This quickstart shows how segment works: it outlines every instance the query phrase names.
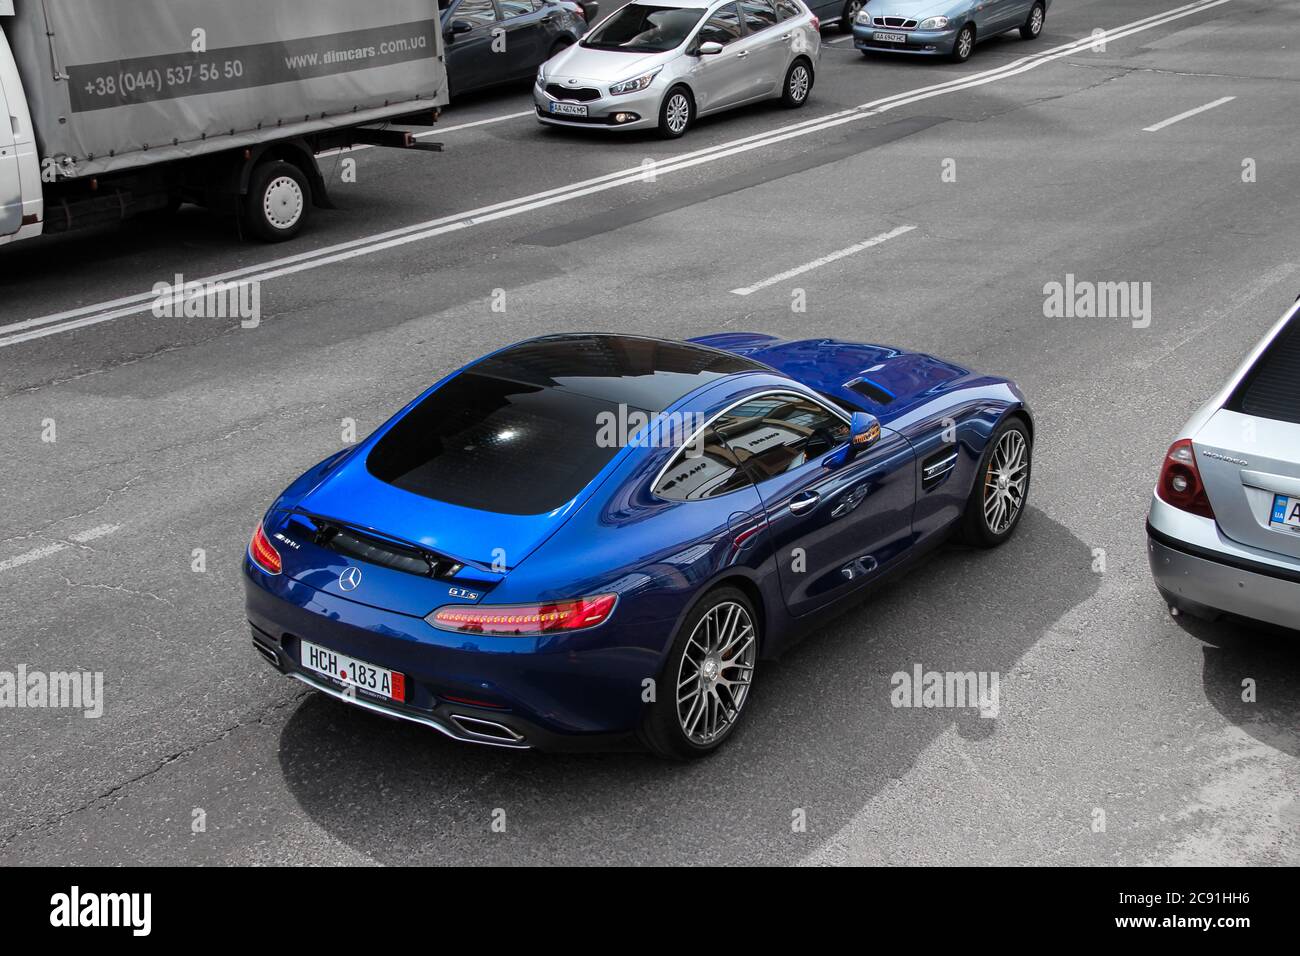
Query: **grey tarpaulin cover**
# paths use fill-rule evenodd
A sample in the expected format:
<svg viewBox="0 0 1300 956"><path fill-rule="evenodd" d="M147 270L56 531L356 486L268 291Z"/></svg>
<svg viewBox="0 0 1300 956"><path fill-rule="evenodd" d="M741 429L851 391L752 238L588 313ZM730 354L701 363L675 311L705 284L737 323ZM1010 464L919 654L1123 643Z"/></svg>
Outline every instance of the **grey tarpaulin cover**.
<svg viewBox="0 0 1300 956"><path fill-rule="evenodd" d="M336 127L374 122L446 103L447 87L436 0L42 0L15 0L16 15L0 19L19 67L43 159L56 159L71 175L84 176Z"/></svg>

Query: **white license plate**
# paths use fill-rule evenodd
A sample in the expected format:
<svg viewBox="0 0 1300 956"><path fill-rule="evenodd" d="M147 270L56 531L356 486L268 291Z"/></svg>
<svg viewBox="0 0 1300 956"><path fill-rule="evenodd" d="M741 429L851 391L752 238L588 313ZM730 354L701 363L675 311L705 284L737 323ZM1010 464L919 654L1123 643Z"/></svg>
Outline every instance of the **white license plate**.
<svg viewBox="0 0 1300 956"><path fill-rule="evenodd" d="M906 43L908 35L901 33L881 32L877 31L872 33L872 39L877 42L900 43Z"/></svg>
<svg viewBox="0 0 1300 956"><path fill-rule="evenodd" d="M1279 494L1275 496L1272 511L1270 517L1270 525L1283 529L1300 532L1300 497L1291 497Z"/></svg>
<svg viewBox="0 0 1300 956"><path fill-rule="evenodd" d="M330 677L346 685L350 685L373 695L404 703L406 696L405 679L404 674L376 666L304 640L300 642L300 662L304 668Z"/></svg>
<svg viewBox="0 0 1300 956"><path fill-rule="evenodd" d="M588 116L588 106L581 104L559 103L554 102L549 104L550 113L558 115Z"/></svg>

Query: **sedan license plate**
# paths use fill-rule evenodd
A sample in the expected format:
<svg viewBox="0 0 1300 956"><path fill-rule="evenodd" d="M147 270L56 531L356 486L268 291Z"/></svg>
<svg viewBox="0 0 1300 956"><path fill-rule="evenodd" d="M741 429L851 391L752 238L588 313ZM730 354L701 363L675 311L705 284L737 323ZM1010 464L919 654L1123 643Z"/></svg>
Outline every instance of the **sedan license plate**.
<svg viewBox="0 0 1300 956"><path fill-rule="evenodd" d="M588 106L581 104L575 104L553 102L549 106L551 114L579 116L586 117L588 114Z"/></svg>
<svg viewBox="0 0 1300 956"><path fill-rule="evenodd" d="M877 31L872 33L872 39L877 42L898 43L906 43L907 39L907 35L902 33L882 32Z"/></svg>
<svg viewBox="0 0 1300 956"><path fill-rule="evenodd" d="M1276 493L1270 518L1270 525L1279 529L1283 529L1300 533L1300 497L1290 497Z"/></svg>
<svg viewBox="0 0 1300 956"><path fill-rule="evenodd" d="M406 701L404 674L376 666L304 640L300 642L300 660L303 667L376 696L399 702Z"/></svg>

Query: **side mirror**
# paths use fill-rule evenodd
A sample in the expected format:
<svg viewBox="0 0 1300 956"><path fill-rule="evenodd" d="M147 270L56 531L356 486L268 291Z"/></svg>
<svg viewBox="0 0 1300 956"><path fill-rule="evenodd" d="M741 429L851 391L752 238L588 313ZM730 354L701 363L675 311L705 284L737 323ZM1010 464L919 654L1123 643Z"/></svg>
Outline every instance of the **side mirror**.
<svg viewBox="0 0 1300 956"><path fill-rule="evenodd" d="M461 19L452 20L451 27L451 31L453 35L465 34L473 30L473 24L468 21Z"/></svg>
<svg viewBox="0 0 1300 956"><path fill-rule="evenodd" d="M877 418L867 412L854 412L851 419L849 441L823 462L828 467L836 468L848 463L858 455L878 442L881 436L881 427Z"/></svg>
<svg viewBox="0 0 1300 956"><path fill-rule="evenodd" d="M708 41L699 45L697 53L702 56L708 56L720 54L723 50L723 45L715 41Z"/></svg>

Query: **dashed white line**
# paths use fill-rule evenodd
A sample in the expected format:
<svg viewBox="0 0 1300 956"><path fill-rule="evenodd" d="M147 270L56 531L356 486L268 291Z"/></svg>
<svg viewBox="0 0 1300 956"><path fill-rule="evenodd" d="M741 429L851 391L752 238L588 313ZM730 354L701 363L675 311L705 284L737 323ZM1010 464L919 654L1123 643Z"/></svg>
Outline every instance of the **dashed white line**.
<svg viewBox="0 0 1300 956"><path fill-rule="evenodd" d="M23 553L0 562L0 573L44 558L60 552L68 548L69 542L81 544L107 536L120 529L121 525L115 524L103 524L71 535L64 541L55 542Z"/></svg>
<svg viewBox="0 0 1300 956"><path fill-rule="evenodd" d="M1147 132L1155 132L1193 116L1225 104L1234 100L1236 96L1226 96L1174 116L1148 127L1142 129Z"/></svg>
<svg viewBox="0 0 1300 956"><path fill-rule="evenodd" d="M916 229L916 225L904 225L866 240L790 269L749 286L730 290L734 295L745 296L796 276L865 250Z"/></svg>
<svg viewBox="0 0 1300 956"><path fill-rule="evenodd" d="M1197 0L1184 5L1015 60L999 67L893 95L830 114L701 149L668 159L641 165L458 214L443 217L194 280L200 285L244 279L264 281L340 262L564 202L625 185L645 182L648 172L657 175L671 173L863 119L916 102L992 83L1028 72L1054 60L1092 49L1100 41L1111 42L1233 1ZM0 326L0 348L148 311L159 293L149 291ZM171 295L170 287L160 294Z"/></svg>

